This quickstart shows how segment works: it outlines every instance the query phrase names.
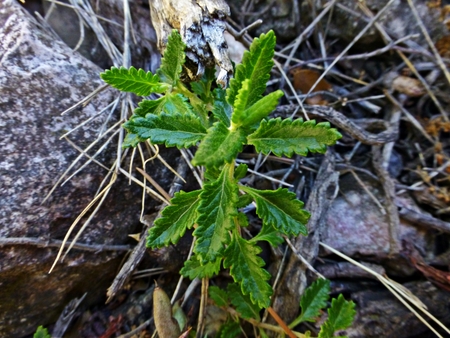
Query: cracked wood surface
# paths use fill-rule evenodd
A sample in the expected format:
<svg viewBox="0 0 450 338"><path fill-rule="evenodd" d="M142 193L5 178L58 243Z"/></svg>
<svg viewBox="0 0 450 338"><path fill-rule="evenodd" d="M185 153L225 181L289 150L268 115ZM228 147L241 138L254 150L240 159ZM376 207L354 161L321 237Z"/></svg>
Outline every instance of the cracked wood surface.
<svg viewBox="0 0 450 338"><path fill-rule="evenodd" d="M225 19L230 13L229 8L225 1L219 0L156 0L151 2L151 14L152 22L157 34L158 40L158 47L162 52L165 48L168 37L173 29L178 29L186 46L186 58L185 69L190 80L194 80L198 79L203 75L205 68L213 67L216 65L220 68L217 77L217 83L224 87L227 85L229 77L233 70L231 62L228 56L228 48L223 34L225 29Z"/></svg>

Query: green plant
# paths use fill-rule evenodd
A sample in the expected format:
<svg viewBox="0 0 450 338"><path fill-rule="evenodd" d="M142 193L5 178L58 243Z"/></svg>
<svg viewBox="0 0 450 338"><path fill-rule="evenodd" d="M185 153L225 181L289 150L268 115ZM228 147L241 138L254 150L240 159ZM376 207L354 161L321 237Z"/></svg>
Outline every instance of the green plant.
<svg viewBox="0 0 450 338"><path fill-rule="evenodd" d="M230 303L234 306L242 319L250 321L254 325L259 328L261 336L266 336L263 331L272 327L260 325L260 319L259 308L250 301L249 297L241 294L239 288L236 284L229 284L226 291L214 286L209 287L209 297L220 307L229 310ZM303 322L316 322L319 318L327 306L330 290L330 281L323 279L319 279L310 285L304 292L300 301L300 306L301 310L300 315L288 326L291 330ZM333 337L336 331L346 329L352 324L355 314L355 304L351 301L346 301L341 294L337 298L333 298L328 309L328 316L321 326L318 338L329 338ZM239 318L229 316L218 332L217 337L237 337L241 332L241 327Z"/></svg>
<svg viewBox="0 0 450 338"><path fill-rule="evenodd" d="M47 329L42 326L39 326L33 336L33 338L51 338L51 335L49 334Z"/></svg>
<svg viewBox="0 0 450 338"><path fill-rule="evenodd" d="M146 140L171 147L186 148L199 145L191 164L205 167L203 188L194 191L177 193L150 230L147 242L147 247L156 248L177 243L187 229L195 228L193 234L196 239L194 254L181 271L183 275L192 278L210 277L219 272L223 261L224 268L228 268L243 295L248 295L253 303L260 308L269 306L272 290L267 281L271 276L263 267L264 261L257 255L262 251L257 242L266 241L275 247L283 241L281 235L294 236L307 233L305 225L311 215L303 208L303 202L296 199L295 194L285 189L271 190L258 190L238 183L246 174L248 166L241 164L237 166L235 161L245 145L250 145L263 154L273 153L277 156L307 155L308 151L315 152L324 152L327 145L332 145L342 136L326 122L318 124L314 121L271 119L266 118L276 107L283 93L280 89L263 97L273 64L275 36L272 31L255 39L242 61L236 68L228 89L218 88L212 89L214 78L214 70L207 70L201 81L190 83L190 90L180 79L185 58L183 41L175 29L169 37L161 65L156 74L133 68L113 68L101 74L102 79L117 89L141 96L157 93L164 94L155 100L144 99L128 121L123 126L128 132L123 147L133 147ZM264 221L260 233L252 239L241 237L241 228L248 225L247 216L238 210L253 202L256 204L256 214Z"/></svg>

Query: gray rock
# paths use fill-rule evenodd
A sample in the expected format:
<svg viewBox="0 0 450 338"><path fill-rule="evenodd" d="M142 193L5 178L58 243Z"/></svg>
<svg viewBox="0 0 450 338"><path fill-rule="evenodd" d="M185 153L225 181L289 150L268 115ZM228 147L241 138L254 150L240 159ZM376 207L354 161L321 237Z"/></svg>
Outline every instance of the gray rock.
<svg viewBox="0 0 450 338"><path fill-rule="evenodd" d="M391 274L402 275L409 275L415 271L399 255L389 256L390 245L389 240L389 226L387 218L381 211L379 207L363 188L355 180L350 174L341 178L340 187L341 194L334 200L325 218L324 231L321 238L324 243L349 256L363 258L378 262L384 262L384 266ZM433 234L425 229L415 227L401 219L399 227L399 241L405 239L412 242L424 252L432 251ZM383 201L383 195L376 183L361 176L368 188L380 202Z"/></svg>
<svg viewBox="0 0 450 338"><path fill-rule="evenodd" d="M93 197L106 173L105 169L92 163L65 185L56 189L46 204L40 204L60 176L78 155L77 151L59 137L65 132L96 113L116 97L117 91L106 89L84 108L62 117L60 113L77 102L103 84L99 77L101 69L44 31L33 18L16 1L0 0L0 248L0 337L20 337L34 332L38 325L47 325L55 321L67 302L88 292L84 305L95 302L104 296L121 260L121 252L112 251L92 252L78 249L71 252L63 263L59 263L52 274L47 274L57 252L57 247L43 247L27 244L5 244L10 238L24 238L38 242L45 246L46 241L63 238L70 225ZM102 208L81 236L79 243L94 245L114 245L123 244L129 233L135 233L139 218L141 191L119 177ZM93 142L106 117L99 117L68 138L83 148ZM109 167L115 159L116 139L98 160ZM157 180L169 176L160 170L150 174Z"/></svg>

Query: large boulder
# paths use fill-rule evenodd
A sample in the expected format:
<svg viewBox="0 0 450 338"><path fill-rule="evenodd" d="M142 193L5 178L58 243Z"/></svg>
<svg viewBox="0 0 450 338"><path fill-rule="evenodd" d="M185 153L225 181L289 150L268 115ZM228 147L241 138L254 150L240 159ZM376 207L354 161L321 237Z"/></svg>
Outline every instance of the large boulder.
<svg viewBox="0 0 450 338"><path fill-rule="evenodd" d="M15 1L0 0L0 218L0 337L20 337L34 332L38 325L47 325L55 321L63 308L70 300L87 292L86 305L103 297L120 263L124 251L115 250L91 251L80 248L72 250L63 263L59 263L51 274L47 274L57 254L57 246L45 245L62 239L72 223L93 198L107 171L93 162L62 187L58 187L43 205L44 198L62 174L79 154L67 141L59 139L61 135L95 114L117 97L118 92L107 88L86 106L64 116L59 114L102 85L99 74L102 70L43 29L32 16ZM78 242L92 247L105 245L116 246L124 243L129 233L138 231L141 191L119 177L97 215L84 231ZM68 137L82 149L94 141L106 120L107 113L94 119L84 127ZM115 160L117 140L113 140L97 160L109 168ZM151 174L157 181L163 176L172 178L162 171L156 169ZM117 120L106 123L106 128L114 124ZM104 144L110 133L99 144Z"/></svg>

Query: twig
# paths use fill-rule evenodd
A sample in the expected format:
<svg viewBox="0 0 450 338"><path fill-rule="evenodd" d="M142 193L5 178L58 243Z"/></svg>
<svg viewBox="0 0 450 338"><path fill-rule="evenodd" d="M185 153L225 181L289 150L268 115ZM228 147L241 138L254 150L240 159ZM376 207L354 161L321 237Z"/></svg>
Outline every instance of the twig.
<svg viewBox="0 0 450 338"><path fill-rule="evenodd" d="M69 241L64 242L60 240L46 240L41 238L23 237L2 237L0 240L0 246L19 245L31 245L44 248L51 247L56 247L60 248L61 246L65 247L69 247L73 243ZM89 244L77 243L73 245L73 249L96 252L109 251L128 251L132 248L128 245L113 245L93 244Z"/></svg>
<svg viewBox="0 0 450 338"><path fill-rule="evenodd" d="M441 220L430 215L425 214L421 213L402 207L400 207L399 213L400 217L414 224L421 226L430 227L436 229L445 233L450 233L450 223Z"/></svg>
<svg viewBox="0 0 450 338"><path fill-rule="evenodd" d="M418 71L416 68L404 54L404 53L397 49L397 53L402 59L408 67L420 81L431 98L439 110L445 121L449 121L448 117L445 111L440 103L437 99L427 82ZM389 36L386 31L382 26L377 23L376 27L385 40L392 41L392 40ZM373 14L368 7L361 3L358 3L358 5L365 14L370 17L373 17Z"/></svg>
<svg viewBox="0 0 450 338"><path fill-rule="evenodd" d="M294 44L291 44L280 51L282 53L286 52L290 47L291 49L290 53L283 66L286 69L289 65L291 61L293 56L304 39L312 30L317 24L333 7L337 0L332 0L330 4L329 2L327 5L317 17L308 26L308 27L303 30L302 34L295 39Z"/></svg>
<svg viewBox="0 0 450 338"><path fill-rule="evenodd" d="M134 329L127 333L119 336L116 338L130 338L134 336L143 330L153 322L153 317L151 317L151 318L144 322Z"/></svg>
<svg viewBox="0 0 450 338"><path fill-rule="evenodd" d="M283 334L286 332L281 327L265 323L262 323L252 318L242 318L236 310L232 308L228 307L226 310L234 317L238 317L243 319L253 325L257 327L279 333ZM293 332L295 336L295 337L302 338L306 338L307 336L298 332Z"/></svg>
<svg viewBox="0 0 450 338"><path fill-rule="evenodd" d="M418 24L427 42L429 47L432 51L436 59L438 65L441 69L445 75L447 80L450 85L450 74L446 66L443 61L441 56L435 46L431 39L430 35L428 34L427 30L422 21L413 2L411 0L407 0L408 4L409 5Z"/></svg>
<svg viewBox="0 0 450 338"><path fill-rule="evenodd" d="M433 144L435 144L435 142L432 138L425 130L413 115L406 110L400 102L392 96L389 92L385 91L385 94L388 99L395 105L400 109L405 116L419 131L425 138Z"/></svg>
<svg viewBox="0 0 450 338"><path fill-rule="evenodd" d="M296 338L296 336L292 331L287 325L271 307L268 307L267 309L268 311L274 319L287 335L291 338Z"/></svg>
<svg viewBox="0 0 450 338"><path fill-rule="evenodd" d="M398 210L395 204L395 186L387 170L383 165L383 160L381 154L381 148L378 146L373 146L372 151L372 164L376 173L379 178L383 188L385 197L384 204L384 208L387 213L387 217L389 225L389 236L390 248L389 252L391 256L398 253L400 249L399 240L399 217Z"/></svg>
<svg viewBox="0 0 450 338"><path fill-rule="evenodd" d="M389 0L384 7L380 10L378 12L369 22L359 33L346 47L324 71L310 89L308 94L312 92L316 87L320 83L330 70L331 68L335 66L337 62L339 62L340 58L348 52L353 46L369 29L378 19L389 7L395 0Z"/></svg>

